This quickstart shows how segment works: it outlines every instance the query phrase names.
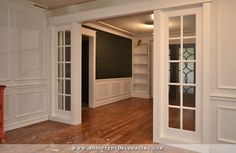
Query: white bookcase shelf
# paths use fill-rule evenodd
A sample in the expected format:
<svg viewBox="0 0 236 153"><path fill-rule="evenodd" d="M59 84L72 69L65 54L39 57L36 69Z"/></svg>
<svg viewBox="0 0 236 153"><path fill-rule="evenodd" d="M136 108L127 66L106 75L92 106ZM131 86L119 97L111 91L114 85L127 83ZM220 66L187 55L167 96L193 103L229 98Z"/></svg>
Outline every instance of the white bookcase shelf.
<svg viewBox="0 0 236 153"><path fill-rule="evenodd" d="M133 89L132 93L134 97L147 98L149 98L149 77L149 47L147 43L144 43L139 46L135 46L134 48L133 55Z"/></svg>

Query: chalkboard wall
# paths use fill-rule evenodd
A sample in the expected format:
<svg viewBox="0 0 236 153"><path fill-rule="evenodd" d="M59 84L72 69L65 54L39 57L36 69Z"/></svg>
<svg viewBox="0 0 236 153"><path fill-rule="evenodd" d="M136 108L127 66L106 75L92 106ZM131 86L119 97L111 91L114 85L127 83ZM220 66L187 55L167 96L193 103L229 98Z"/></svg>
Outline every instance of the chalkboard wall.
<svg viewBox="0 0 236 153"><path fill-rule="evenodd" d="M132 40L130 39L119 36L109 33L95 29L91 28L89 28L97 31L96 34L96 79L118 78L127 77L131 77L132 75Z"/></svg>

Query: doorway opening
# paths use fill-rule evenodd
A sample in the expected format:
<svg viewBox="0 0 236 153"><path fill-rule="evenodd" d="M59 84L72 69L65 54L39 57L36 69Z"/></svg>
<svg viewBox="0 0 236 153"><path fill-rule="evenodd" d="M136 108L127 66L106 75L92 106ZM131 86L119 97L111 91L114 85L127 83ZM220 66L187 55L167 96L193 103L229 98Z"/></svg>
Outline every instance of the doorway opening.
<svg viewBox="0 0 236 153"><path fill-rule="evenodd" d="M82 108L87 107L89 107L89 38L88 36L82 35L82 82L81 80L82 84L82 91L81 89L82 95Z"/></svg>

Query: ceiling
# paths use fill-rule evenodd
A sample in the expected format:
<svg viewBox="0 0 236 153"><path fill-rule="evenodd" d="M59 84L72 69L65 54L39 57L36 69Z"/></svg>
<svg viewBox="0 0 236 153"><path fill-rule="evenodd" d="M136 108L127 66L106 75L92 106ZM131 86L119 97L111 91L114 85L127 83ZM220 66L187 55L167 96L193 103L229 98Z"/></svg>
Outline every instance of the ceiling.
<svg viewBox="0 0 236 153"><path fill-rule="evenodd" d="M39 6L47 8L51 10L52 9L54 9L68 6L73 5L84 3L92 1L96 1L94 0L24 0L27 1L40 5Z"/></svg>
<svg viewBox="0 0 236 153"><path fill-rule="evenodd" d="M153 25L152 12L147 12L149 13L145 13L133 15L119 17L108 19L100 20L95 23L97 23L104 26L109 26L114 28L121 29L122 31L132 35L151 35L153 32Z"/></svg>
<svg viewBox="0 0 236 153"><path fill-rule="evenodd" d="M153 13L151 12L147 12L147 13L125 16L113 18L101 20L94 22L95 23L101 26L109 27L117 30L117 29L124 32L134 36L153 35ZM195 15L188 15L183 17L183 29L184 35L191 35L196 32L195 31L195 19L196 21ZM175 35L181 34L180 33L180 26L181 28L180 21L181 21L180 17L171 17L169 21L170 34Z"/></svg>

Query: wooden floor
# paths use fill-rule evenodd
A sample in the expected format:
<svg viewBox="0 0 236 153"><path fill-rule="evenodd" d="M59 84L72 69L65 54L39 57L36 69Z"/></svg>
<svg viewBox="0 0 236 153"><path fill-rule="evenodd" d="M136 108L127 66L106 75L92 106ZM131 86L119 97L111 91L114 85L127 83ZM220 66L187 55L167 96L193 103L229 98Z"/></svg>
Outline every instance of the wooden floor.
<svg viewBox="0 0 236 153"><path fill-rule="evenodd" d="M83 109L83 124L76 126L51 121L47 121L11 131L6 133L8 144L16 144L14 145L0 145L0 153L25 152L29 153L38 152L72 152L73 145L84 144L99 144L100 148L102 143L103 145L115 144L135 144L136 148L138 144L150 144L144 147L154 148L152 146L159 146L164 149L159 152L168 153L196 153L191 151L181 149L165 145L157 144L153 144L152 137L152 125L153 121L152 116L152 100L133 98L120 101L93 109L88 109L90 108ZM41 145L27 145L29 144L43 144ZM62 145L54 145L56 144L64 144ZM91 153L95 151L87 151ZM128 152L126 151L118 151L121 152ZM152 151L144 151L147 152L154 152ZM71 145L64 145L66 144L73 144Z"/></svg>
<svg viewBox="0 0 236 153"><path fill-rule="evenodd" d="M83 109L83 113L82 117L83 123L80 125L76 126L49 121L44 122L11 131L6 133L7 139L8 144L75 144L152 144L152 125L153 121L152 116L152 100L141 99L137 98L131 98L124 100L118 102L92 109L89 108Z"/></svg>

